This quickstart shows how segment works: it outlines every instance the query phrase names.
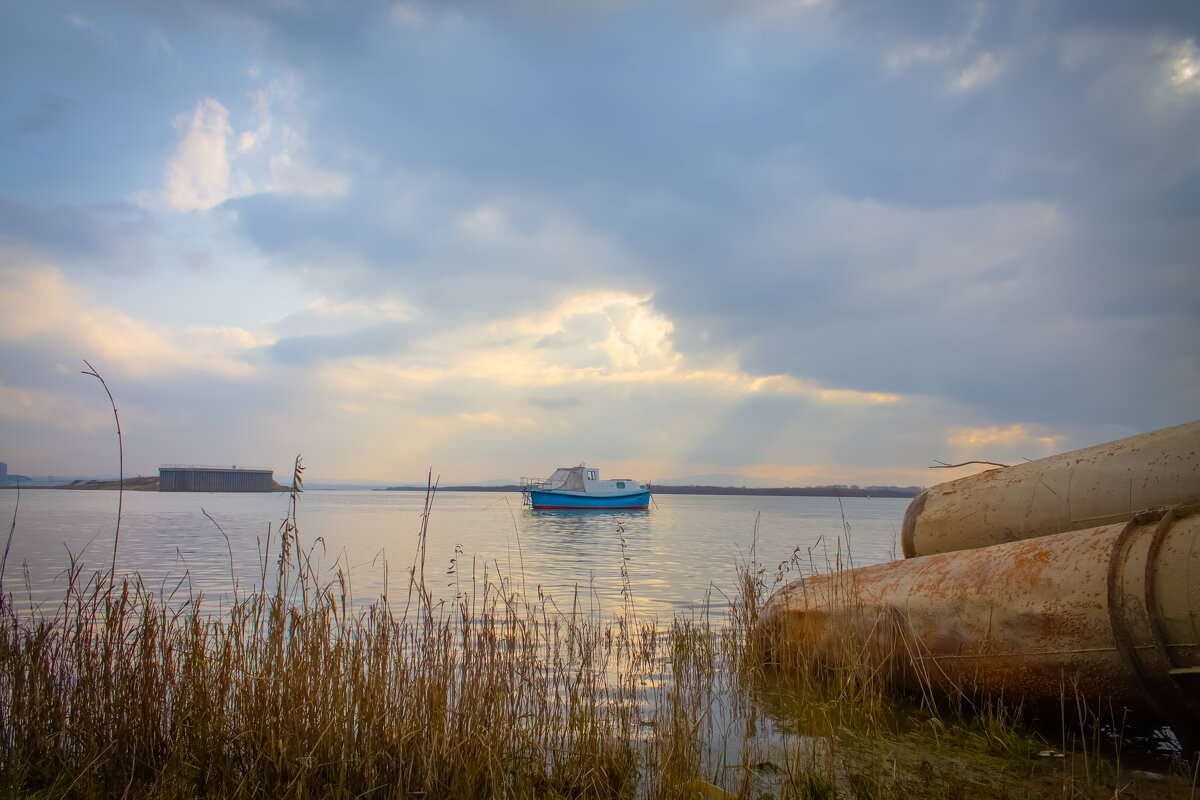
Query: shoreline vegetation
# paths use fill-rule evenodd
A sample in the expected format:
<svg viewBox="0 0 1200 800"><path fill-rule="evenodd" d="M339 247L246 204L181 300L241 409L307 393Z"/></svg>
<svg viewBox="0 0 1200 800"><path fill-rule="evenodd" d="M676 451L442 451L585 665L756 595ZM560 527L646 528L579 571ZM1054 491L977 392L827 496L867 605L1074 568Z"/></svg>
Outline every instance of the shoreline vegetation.
<svg viewBox="0 0 1200 800"><path fill-rule="evenodd" d="M777 664L757 619L770 592L808 565L802 553L775 567L758 563L752 546L737 568L738 591L686 616L663 620L642 614L628 579L619 609L602 617L585 587L555 598L460 551L449 565L426 564L425 545L437 489L428 486L405 589L363 607L353 604L350 574L317 575L312 566L318 542L305 542L298 518L302 466L297 458L288 513L266 537L259 575L238 576L230 555L231 594L208 597L179 586L156 591L138 576L118 574L117 552L109 571L90 573L72 558L65 599L50 611L27 610L0 570L0 792L5 796L49 798L327 798L733 798L949 800L953 798L1181 798L1195 796L1197 765L1153 732L1129 732L1098 698L1083 698L1065 681L1061 714L1037 716L1011 700L898 689L905 642L885 653L849 632L833 658L795 652ZM455 600L433 600L432 581L449 581ZM21 529L15 512L10 536Z"/></svg>

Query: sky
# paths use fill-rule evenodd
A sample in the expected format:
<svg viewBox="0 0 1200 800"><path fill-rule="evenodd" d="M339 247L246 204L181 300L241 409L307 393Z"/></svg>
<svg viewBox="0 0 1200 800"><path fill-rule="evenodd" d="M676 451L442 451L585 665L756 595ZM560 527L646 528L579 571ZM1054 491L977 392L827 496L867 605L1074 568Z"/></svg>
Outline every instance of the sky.
<svg viewBox="0 0 1200 800"><path fill-rule="evenodd" d="M430 470L445 485L542 475L583 461L610 477L755 486L931 485L979 467L936 471L937 462L1019 462L1200 418L1200 3L1035 0L899 3L884 0L464 1L203 0L84 2L0 0L0 429L0 461L24 475L116 475L120 462L112 408L85 360L104 378L120 413L125 475L154 474L160 464L262 465L286 476L301 454L310 480L422 481Z"/></svg>

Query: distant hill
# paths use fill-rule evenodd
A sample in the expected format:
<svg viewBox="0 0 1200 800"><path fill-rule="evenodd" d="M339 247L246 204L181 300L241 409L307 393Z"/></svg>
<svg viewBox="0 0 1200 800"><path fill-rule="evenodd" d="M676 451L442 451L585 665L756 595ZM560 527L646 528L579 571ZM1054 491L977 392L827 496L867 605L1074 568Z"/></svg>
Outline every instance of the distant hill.
<svg viewBox="0 0 1200 800"><path fill-rule="evenodd" d="M778 496L851 497L878 497L909 498L914 497L922 491L922 487L871 486L867 487L851 486L784 487L777 488L700 486L688 485L660 485L656 484L651 487L655 494L731 495Z"/></svg>
<svg viewBox="0 0 1200 800"><path fill-rule="evenodd" d="M311 481L305 480L304 488L311 490L379 490L387 487L386 482L381 481L321 479Z"/></svg>
<svg viewBox="0 0 1200 800"><path fill-rule="evenodd" d="M122 481L118 479L77 479L67 483L51 485L35 485L24 488L51 489L90 490L112 490L157 492L160 488L160 480L158 476L137 476L126 478ZM290 491L290 487L284 486L273 480L271 491L276 492Z"/></svg>
<svg viewBox="0 0 1200 800"><path fill-rule="evenodd" d="M155 476L138 476L124 479L123 483L119 480L76 480L71 483L51 488L57 488L79 490L110 490L123 489L127 491L159 491L159 478Z"/></svg>
<svg viewBox="0 0 1200 800"><path fill-rule="evenodd" d="M437 486L436 491L441 492L520 492L522 487L516 484L490 484L484 485L442 486ZM381 491L425 491L428 487L422 483L421 485L410 485L390 486L379 490Z"/></svg>

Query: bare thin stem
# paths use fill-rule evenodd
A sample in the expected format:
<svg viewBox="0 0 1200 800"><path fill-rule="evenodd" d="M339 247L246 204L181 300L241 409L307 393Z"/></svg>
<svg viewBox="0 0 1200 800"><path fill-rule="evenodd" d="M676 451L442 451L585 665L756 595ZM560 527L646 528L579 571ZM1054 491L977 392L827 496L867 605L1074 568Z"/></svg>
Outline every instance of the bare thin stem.
<svg viewBox="0 0 1200 800"><path fill-rule="evenodd" d="M3 595L3 579L5 566L15 531L15 527L16 523L20 497L20 483L18 480L17 487L16 502L14 506L14 512L9 534L2 558L0 558L0 595Z"/></svg>
<svg viewBox="0 0 1200 800"><path fill-rule="evenodd" d="M949 468L960 467L973 464L988 465L1003 468L1010 466L1010 465L994 462L978 460L967 461L956 464L949 464L935 460L936 465L928 467L932 469Z"/></svg>
<svg viewBox="0 0 1200 800"><path fill-rule="evenodd" d="M94 377L100 381L110 401L114 415L118 439L119 451L119 478L118 511L114 539L112 563L109 578L110 586L115 576L115 568L123 502L123 442L118 413L113 397L105 381L95 368L85 359L84 363L90 368L82 373Z"/></svg>
<svg viewBox="0 0 1200 800"><path fill-rule="evenodd" d="M234 567L230 538L216 520L202 507L201 510L202 514L209 519L226 540L230 563L231 578L231 582L234 588L234 595L236 600L237 590L237 582Z"/></svg>

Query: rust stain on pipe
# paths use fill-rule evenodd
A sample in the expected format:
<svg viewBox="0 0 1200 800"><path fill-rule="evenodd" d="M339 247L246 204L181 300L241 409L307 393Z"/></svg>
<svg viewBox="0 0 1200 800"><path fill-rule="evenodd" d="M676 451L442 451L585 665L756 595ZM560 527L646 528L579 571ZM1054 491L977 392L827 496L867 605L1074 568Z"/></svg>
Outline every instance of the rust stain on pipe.
<svg viewBox="0 0 1200 800"><path fill-rule="evenodd" d="M780 590L766 603L760 629L772 659L780 664L798 666L850 658L878 658L899 685L946 695L962 690L1057 707L1064 692L1071 703L1076 689L1091 702L1099 698L1194 731L1200 722L1200 514L1194 506L1137 515L1128 522L970 550L910 559L799 579Z"/></svg>

